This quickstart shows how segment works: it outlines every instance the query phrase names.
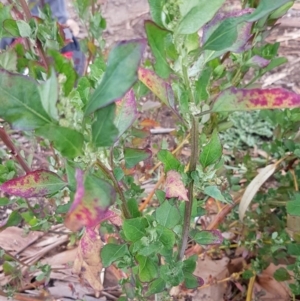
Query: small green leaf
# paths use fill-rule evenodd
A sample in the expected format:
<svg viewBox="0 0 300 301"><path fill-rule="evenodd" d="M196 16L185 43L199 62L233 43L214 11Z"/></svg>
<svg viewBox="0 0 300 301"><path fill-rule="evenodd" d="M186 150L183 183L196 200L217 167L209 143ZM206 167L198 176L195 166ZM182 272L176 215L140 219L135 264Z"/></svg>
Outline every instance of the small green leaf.
<svg viewBox="0 0 300 301"><path fill-rule="evenodd" d="M139 210L138 204L136 200L137 199L132 198L130 199L129 199L127 203L130 214L131 217L136 218L134 217L139 217L141 216L141 212Z"/></svg>
<svg viewBox="0 0 300 301"><path fill-rule="evenodd" d="M3 26L5 30L9 33L9 36L16 37L30 37L31 33L31 29L29 25L25 21L21 20L17 20L9 19L3 22Z"/></svg>
<svg viewBox="0 0 300 301"><path fill-rule="evenodd" d="M125 164L126 168L131 168L133 167L140 162L145 160L151 157L152 153L150 150L146 149L139 149L129 148L125 148L124 150Z"/></svg>
<svg viewBox="0 0 300 301"><path fill-rule="evenodd" d="M300 216L300 204L299 200L294 200L292 201L288 201L286 205L287 207L287 213L294 216Z"/></svg>
<svg viewBox="0 0 300 301"><path fill-rule="evenodd" d="M222 154L222 147L218 134L216 130L214 130L210 140L207 145L204 146L202 151L200 155L200 162L204 169L205 168L210 165L215 163L221 158Z"/></svg>
<svg viewBox="0 0 300 301"><path fill-rule="evenodd" d="M0 54L0 64L1 68L5 69L5 70L13 72L17 71L17 55L14 49L8 49L8 50L1 53Z"/></svg>
<svg viewBox="0 0 300 301"><path fill-rule="evenodd" d="M7 37L8 35L8 34L5 30L3 24L4 21L8 19L11 19L11 15L10 13L12 10L12 6L7 4L5 5L2 3L0 3L0 25L1 23L0 30L0 38Z"/></svg>
<svg viewBox="0 0 300 301"><path fill-rule="evenodd" d="M175 236L174 232L167 228L160 225L158 225L157 230L158 236L158 240L163 244L166 249L171 249L174 247L175 243Z"/></svg>
<svg viewBox="0 0 300 301"><path fill-rule="evenodd" d="M151 21L146 21L145 24L145 28L148 40L148 42L155 59L154 69L155 71L158 75L159 76L163 78L168 78L170 74L170 68L166 58L165 42L170 32L160 28L156 24Z"/></svg>
<svg viewBox="0 0 300 301"><path fill-rule="evenodd" d="M163 0L148 0L148 4L149 2L151 16L155 23L157 23L159 26L163 26L162 18L163 12L163 7L165 3L165 1Z"/></svg>
<svg viewBox="0 0 300 301"><path fill-rule="evenodd" d="M204 284L204 280L201 278L194 275L190 273L184 273L184 284L187 289L193 289L199 287Z"/></svg>
<svg viewBox="0 0 300 301"><path fill-rule="evenodd" d="M144 235L145 237L146 232L145 230L148 225L148 224L147 220L143 217L137 217L139 218L128 219L124 220L123 227L123 229L126 239L133 242L137 241L143 237Z"/></svg>
<svg viewBox="0 0 300 301"><path fill-rule="evenodd" d="M179 222L181 218L180 214L177 208L171 205L170 204L168 201L165 201L156 211L156 219L158 223L167 228L171 229L176 226Z"/></svg>
<svg viewBox="0 0 300 301"><path fill-rule="evenodd" d="M110 104L125 95L125 94L131 87L137 79L137 70L141 60L145 46L144 40L134 40L127 42L119 42L114 48L109 55L106 71L100 84L92 95L88 103L85 111L85 115L88 115L97 110Z"/></svg>
<svg viewBox="0 0 300 301"><path fill-rule="evenodd" d="M213 0L209 1L205 0L199 0L197 1L183 1L181 5L181 12L184 13L183 17L178 26L177 31L180 34L191 34L196 32L204 25L209 21L210 21L215 14L221 7L226 0Z"/></svg>
<svg viewBox="0 0 300 301"><path fill-rule="evenodd" d="M146 294L146 297L148 297L154 294L155 294L162 292L165 288L166 286L166 282L162 279L158 278L160 279L155 279L154 281L150 283Z"/></svg>
<svg viewBox="0 0 300 301"><path fill-rule="evenodd" d="M149 282L158 276L158 269L157 264L154 263L151 258L140 255L137 255L136 258L139 264L139 277L142 282Z"/></svg>
<svg viewBox="0 0 300 301"><path fill-rule="evenodd" d="M201 231L197 230L192 230L190 233L190 235L193 239L197 243L201 245L207 245L220 244L223 242L223 238L221 233L217 230L206 231L206 230Z"/></svg>
<svg viewBox="0 0 300 301"><path fill-rule="evenodd" d="M0 230L4 229L5 228L14 226L18 226L23 219L19 212L17 211L13 211L9 216L7 220L3 222L4 221L0 222Z"/></svg>
<svg viewBox="0 0 300 301"><path fill-rule="evenodd" d="M196 268L196 264L198 257L195 255L192 256L187 259L183 261L183 269L185 273L192 273L194 272Z"/></svg>
<svg viewBox="0 0 300 301"><path fill-rule="evenodd" d="M204 195L205 194L219 201L226 203L226 200L217 186L211 185L213 186L209 186L205 187L204 191Z"/></svg>
<svg viewBox="0 0 300 301"><path fill-rule="evenodd" d="M118 137L118 130L115 125L114 123L115 113L115 107L116 107L114 103L111 104L94 112L96 120L95 121L92 125L92 138L93 142L96 147L105 147L111 146L114 144Z"/></svg>
<svg viewBox="0 0 300 301"><path fill-rule="evenodd" d="M274 277L276 281L286 281L291 279L291 277L287 270L285 268L281 267L275 271L273 277Z"/></svg>
<svg viewBox="0 0 300 301"><path fill-rule="evenodd" d="M196 97L195 101L197 105L198 104L202 101L203 101L207 100L209 96L208 92L208 88L210 80L211 75L212 73L212 69L210 68L205 68L201 73L199 78L196 82L195 84L196 88Z"/></svg>
<svg viewBox="0 0 300 301"><path fill-rule="evenodd" d="M1 190L9 194L26 198L35 197L40 197L50 195L59 191L65 187L67 183L66 183L56 174L52 172L43 170L35 170L37 171L30 172L25 175L8 181L2 184L0 187Z"/></svg>
<svg viewBox="0 0 300 301"><path fill-rule="evenodd" d="M180 162L176 159L172 153L167 150L160 150L158 153L158 160L162 162L164 164L165 172L172 170L178 171L178 170L180 166Z"/></svg>
<svg viewBox="0 0 300 301"><path fill-rule="evenodd" d="M49 124L36 130L36 134L52 142L54 147L64 156L71 159L82 154L83 150L83 145L84 139L83 135L75 130L69 128L63 127L58 126L53 124Z"/></svg>
<svg viewBox="0 0 300 301"><path fill-rule="evenodd" d="M106 244L101 250L101 257L104 267L108 267L109 266L115 261L119 259L124 257L127 254L129 254L127 245L123 244L124 245L112 244Z"/></svg>

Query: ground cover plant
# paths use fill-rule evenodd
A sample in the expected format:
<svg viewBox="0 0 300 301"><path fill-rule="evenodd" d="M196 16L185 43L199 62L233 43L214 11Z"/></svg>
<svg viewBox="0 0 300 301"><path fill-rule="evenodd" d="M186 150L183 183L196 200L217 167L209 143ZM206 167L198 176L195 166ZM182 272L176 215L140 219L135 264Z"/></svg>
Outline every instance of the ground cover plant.
<svg viewBox="0 0 300 301"><path fill-rule="evenodd" d="M209 282L196 270L201 256L210 257L235 254L238 248L242 249L242 267L233 270L224 281L234 285L227 300L258 300L261 296L254 289L254 284L271 264L275 265L273 276L276 281L285 283L288 297L295 299L300 295L299 208L298 178L300 94L278 87L263 89L257 86L258 79L268 72L285 63L286 59L277 55L279 44L266 43L266 37L279 18L293 5L294 1L280 0L241 1L241 9L233 10L222 0L204 1L148 0L152 19L145 22L146 38L119 42L107 51L102 34L106 25L99 6L93 1L77 1L75 5L79 16L89 29L87 38L80 43L87 55L87 64L84 76L77 75L69 58L58 51L65 44L61 26L52 20L50 10L46 7L41 13L42 19L32 18L25 0L0 7L1 28L0 37L14 36L18 41L0 54L0 116L3 120L0 136L7 149L1 153L1 205L13 208L11 214L1 225L1 230L21 225L25 232L37 231L48 232L55 226L63 223L70 231L67 238L79 247L72 271L93 288L96 297L103 293L103 285L100 279L102 268L113 267L119 271L122 294L118 300L170 300L176 286L183 295L196 296L199 288L216 284L213 279ZM19 298L25 282L34 278L47 288L52 270L50 265L24 263L13 254L1 247L3 273L10 278L0 291L3 296ZM175 129L172 134L177 146L170 150L167 139L149 146L149 128L156 123L151 119L139 120L141 99L151 93L172 113ZM240 144L230 153L223 152L223 145L240 138L247 146L254 146L238 130L243 126L251 133L246 118L258 120L253 122L256 133L267 138L259 143L266 156L259 160L246 151L242 156L238 155ZM47 164L41 169L40 161L23 153L10 135L12 129L19 131L47 158ZM228 128L232 127L232 116L240 112L257 111L236 123L234 139L226 138ZM155 184L149 193L145 193L142 184L146 179L154 179ZM180 156L183 146L188 146L189 158ZM152 56L145 56L148 49Z"/></svg>

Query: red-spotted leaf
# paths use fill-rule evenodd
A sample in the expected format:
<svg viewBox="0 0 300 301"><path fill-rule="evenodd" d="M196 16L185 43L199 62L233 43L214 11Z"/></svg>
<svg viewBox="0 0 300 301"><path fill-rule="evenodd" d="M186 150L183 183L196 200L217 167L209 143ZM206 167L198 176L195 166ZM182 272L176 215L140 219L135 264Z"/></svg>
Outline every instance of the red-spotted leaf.
<svg viewBox="0 0 300 301"><path fill-rule="evenodd" d="M109 206L114 202L116 197L114 188L110 184L106 182L101 179L95 177L88 174L85 176L81 170L77 170L76 173L77 189L75 194L73 203L69 211L65 220L65 225L73 231L77 231L83 227L91 228L94 227L107 218L107 211Z"/></svg>
<svg viewBox="0 0 300 301"><path fill-rule="evenodd" d="M0 187L0 189L4 192L8 194L26 198L35 197L41 197L45 196L50 195L59 191L65 187L68 184L62 180L59 176L52 172L44 170L39 170L28 173L24 176L10 180L4 183Z"/></svg>
<svg viewBox="0 0 300 301"><path fill-rule="evenodd" d="M175 100L174 93L170 84L169 83L158 76L151 70L142 68L139 68L138 73L139 80L145 85L149 88L149 90L153 92L153 94L157 96L160 100L170 108L171 108L173 112L177 115L178 115L178 113L175 104Z"/></svg>
<svg viewBox="0 0 300 301"><path fill-rule="evenodd" d="M149 149L141 149L129 148L125 148L124 150L125 164L126 168L131 168L133 167L140 162L145 160L151 157L152 153Z"/></svg>
<svg viewBox="0 0 300 301"><path fill-rule="evenodd" d="M102 270L102 266L101 259L99 255L103 244L96 230L89 228L87 228L79 243L76 257L74 263L73 269L73 273L79 275L81 279L83 279L88 282L95 292L95 294L99 294L103 288L102 284L100 280L100 274Z"/></svg>
<svg viewBox="0 0 300 301"><path fill-rule="evenodd" d="M115 116L114 123L118 130L118 138L131 126L138 116L137 106L134 93L133 90L129 90L124 97L116 102L116 111Z"/></svg>
<svg viewBox="0 0 300 301"><path fill-rule="evenodd" d="M216 98L212 110L213 112L236 111L246 111L263 109L294 108L300 107L300 95L281 88L257 89L241 89L231 88L221 92Z"/></svg>
<svg viewBox="0 0 300 301"><path fill-rule="evenodd" d="M177 198L180 200L189 201L187 194L187 191L182 181L181 176L177 171L172 170L167 172L167 174L165 186L166 197L169 198Z"/></svg>

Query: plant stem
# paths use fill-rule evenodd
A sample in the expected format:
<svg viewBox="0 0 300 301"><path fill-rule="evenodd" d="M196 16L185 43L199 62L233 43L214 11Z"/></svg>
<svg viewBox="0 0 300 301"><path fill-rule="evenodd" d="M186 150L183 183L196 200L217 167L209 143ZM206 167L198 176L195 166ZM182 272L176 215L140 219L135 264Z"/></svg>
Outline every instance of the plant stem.
<svg viewBox="0 0 300 301"><path fill-rule="evenodd" d="M98 166L113 183L115 188L119 195L120 199L122 203L121 207L124 218L127 219L131 218L131 215L129 211L125 197L121 187L113 174L100 160L97 160L96 163Z"/></svg>
<svg viewBox="0 0 300 301"><path fill-rule="evenodd" d="M187 246L189 230L190 228L190 221L193 203L194 181L192 178L188 188L188 197L189 201L185 203L184 224L183 223L182 239L178 255L178 260L182 260ZM191 140L191 155L189 164L189 168L188 172L191 173L196 170L197 163L198 159L198 147L199 141L198 122L198 118L192 117Z"/></svg>

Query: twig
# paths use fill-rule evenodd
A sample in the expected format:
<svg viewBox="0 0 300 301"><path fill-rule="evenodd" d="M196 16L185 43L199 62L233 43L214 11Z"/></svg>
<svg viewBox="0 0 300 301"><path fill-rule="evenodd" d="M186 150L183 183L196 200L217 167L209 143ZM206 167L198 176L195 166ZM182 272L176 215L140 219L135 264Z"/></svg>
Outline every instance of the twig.
<svg viewBox="0 0 300 301"><path fill-rule="evenodd" d="M249 283L247 292L246 301L250 301L252 300L252 296L254 284L255 282L256 277L255 274L252 278L251 276Z"/></svg>
<svg viewBox="0 0 300 301"><path fill-rule="evenodd" d="M230 276L220 280L214 281L214 282L203 285L200 287L198 287L198 291L199 290L209 287L213 285L219 284L225 282L231 281L235 281L239 279L240 275L245 271L241 271L241 272L231 274Z"/></svg>
<svg viewBox="0 0 300 301"><path fill-rule="evenodd" d="M117 191L120 197L120 199L122 203L121 208L122 208L122 212L125 218L128 219L131 217L130 211L129 211L125 197L123 192L118 182L112 172L99 160L97 160L96 163L97 165L105 174L113 183L115 188Z"/></svg>
<svg viewBox="0 0 300 301"><path fill-rule="evenodd" d="M0 137L3 142L11 152L17 161L21 166L26 173L29 173L31 170L25 161L19 153L17 149L15 147L9 136L7 134L4 128L0 128Z"/></svg>

